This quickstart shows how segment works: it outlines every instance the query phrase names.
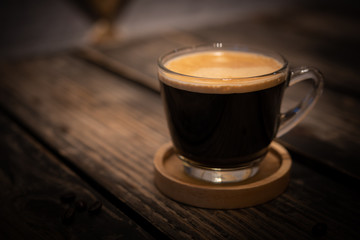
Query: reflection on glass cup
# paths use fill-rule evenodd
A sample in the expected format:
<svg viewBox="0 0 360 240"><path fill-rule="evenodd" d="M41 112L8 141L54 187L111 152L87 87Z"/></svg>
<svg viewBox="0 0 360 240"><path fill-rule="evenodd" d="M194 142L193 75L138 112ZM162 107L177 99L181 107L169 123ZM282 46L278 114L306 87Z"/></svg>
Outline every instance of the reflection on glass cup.
<svg viewBox="0 0 360 240"><path fill-rule="evenodd" d="M272 52L254 49L245 46L216 43L209 45L203 45L175 50L159 58L158 66L158 76L168 125L175 151L184 164L184 170L191 176L207 181L217 183L242 181L256 174L259 168L259 164L267 153L270 144L274 138L282 135L295 126L309 111L314 105L323 90L323 80L321 74L314 68L301 68L294 70L289 69L287 61L279 54ZM305 80L311 81L313 85L311 90L296 107L284 113L280 111L284 90L289 86Z"/></svg>

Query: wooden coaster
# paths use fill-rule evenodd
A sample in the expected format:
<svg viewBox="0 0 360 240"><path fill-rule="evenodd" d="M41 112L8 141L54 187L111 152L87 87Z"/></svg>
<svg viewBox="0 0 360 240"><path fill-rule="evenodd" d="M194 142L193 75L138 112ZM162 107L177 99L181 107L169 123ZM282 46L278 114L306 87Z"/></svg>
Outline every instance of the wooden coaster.
<svg viewBox="0 0 360 240"><path fill-rule="evenodd" d="M163 145L157 152L154 159L155 171L155 184L160 191L165 195L174 200L197 207L219 209L229 209L249 207L264 203L275 198L285 190L288 184L290 176L291 158L286 149L278 143L272 142L268 153L263 161L261 162L259 172L253 177L238 183L215 184L204 181L188 176L183 170L183 163L174 153L171 142Z"/></svg>

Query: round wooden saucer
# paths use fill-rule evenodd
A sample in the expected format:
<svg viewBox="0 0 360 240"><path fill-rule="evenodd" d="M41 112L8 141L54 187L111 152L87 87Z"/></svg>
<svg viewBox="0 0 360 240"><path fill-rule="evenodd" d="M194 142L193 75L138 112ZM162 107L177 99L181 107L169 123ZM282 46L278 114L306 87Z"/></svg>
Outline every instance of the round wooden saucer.
<svg viewBox="0 0 360 240"><path fill-rule="evenodd" d="M157 151L154 159L155 171L155 184L160 191L165 195L177 201L197 207L219 209L228 209L249 207L264 203L278 196L285 190L288 184L292 159L286 149L278 143L272 142L268 153L263 161L261 162L259 172L254 176L248 179L238 183L215 184L193 178L185 174L182 161L175 155L171 142L164 145Z"/></svg>

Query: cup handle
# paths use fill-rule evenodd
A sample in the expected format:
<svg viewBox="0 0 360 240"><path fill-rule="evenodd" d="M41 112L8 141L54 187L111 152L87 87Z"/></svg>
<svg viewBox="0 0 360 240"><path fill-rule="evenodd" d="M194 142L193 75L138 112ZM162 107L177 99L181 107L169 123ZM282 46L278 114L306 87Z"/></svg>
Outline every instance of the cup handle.
<svg viewBox="0 0 360 240"><path fill-rule="evenodd" d="M292 69L289 83L288 84L288 88L300 82L308 80L312 82L312 88L306 96L293 108L284 113L280 113L280 123L278 131L276 137L280 137L286 133L298 124L309 112L314 106L323 91L323 87L324 83L322 74L316 69L311 67L299 67L301 68Z"/></svg>

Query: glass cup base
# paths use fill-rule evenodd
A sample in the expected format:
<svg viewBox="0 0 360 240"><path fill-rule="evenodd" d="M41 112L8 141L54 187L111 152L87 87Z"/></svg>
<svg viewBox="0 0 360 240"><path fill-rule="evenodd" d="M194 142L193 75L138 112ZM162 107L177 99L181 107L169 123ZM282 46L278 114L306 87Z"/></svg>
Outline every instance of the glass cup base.
<svg viewBox="0 0 360 240"><path fill-rule="evenodd" d="M199 166L195 166L182 158L185 173L194 178L213 183L231 183L240 182L248 179L253 176L258 172L260 163L263 158L259 158L254 161L249 165L245 167L237 168L208 168Z"/></svg>

